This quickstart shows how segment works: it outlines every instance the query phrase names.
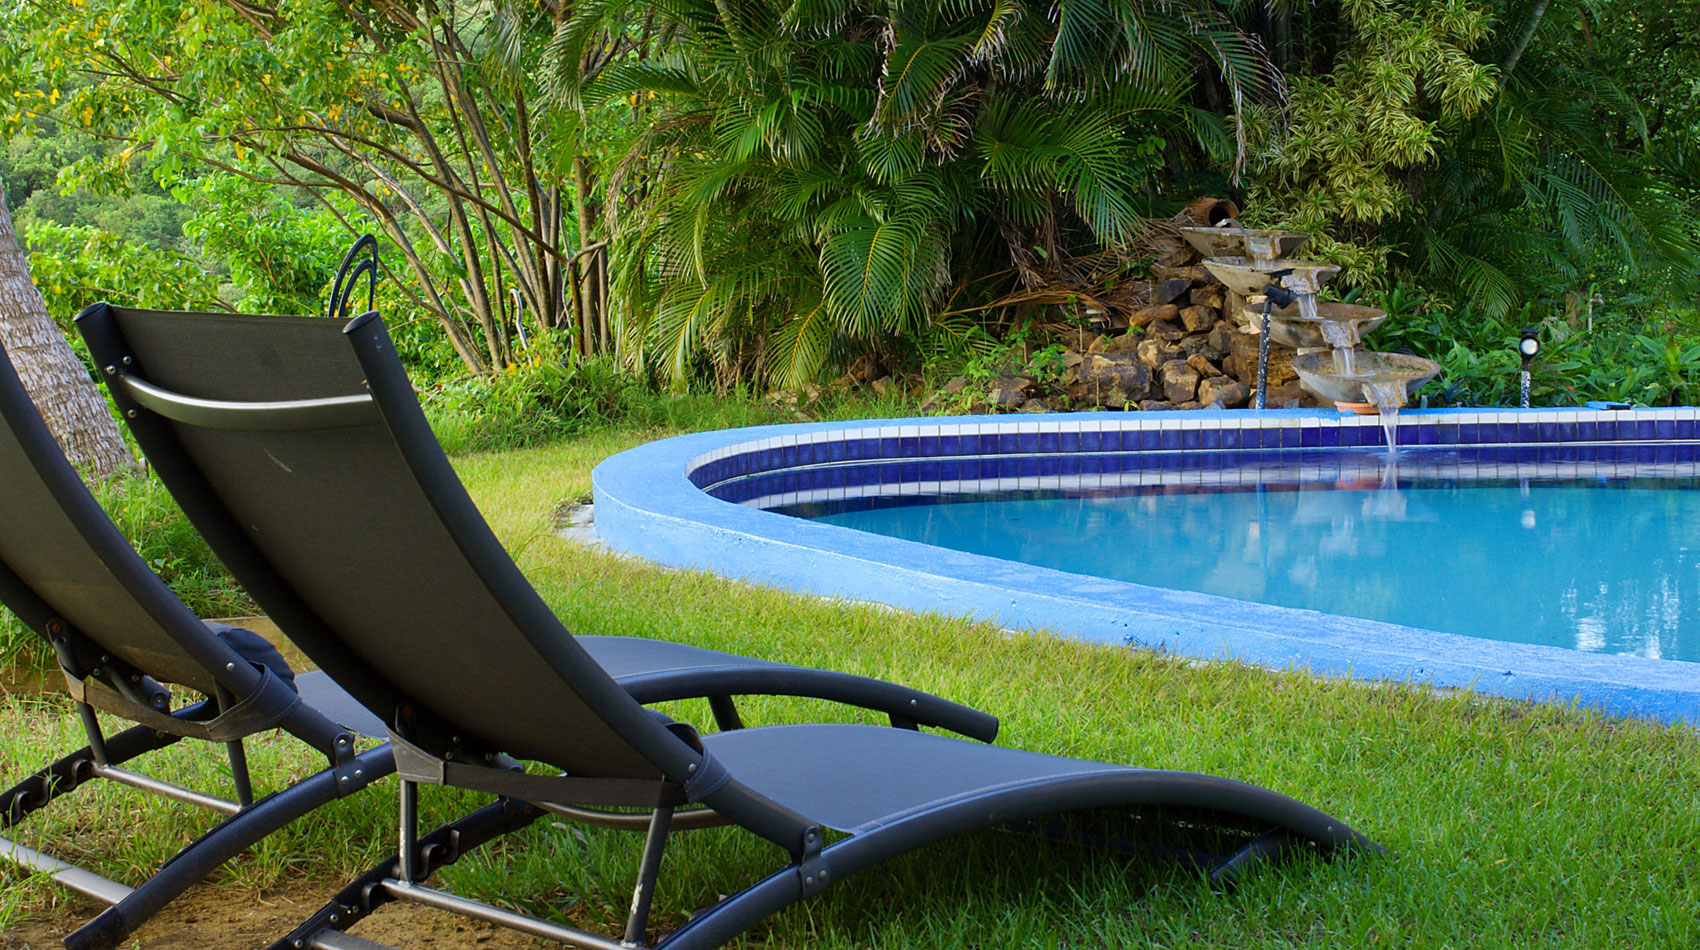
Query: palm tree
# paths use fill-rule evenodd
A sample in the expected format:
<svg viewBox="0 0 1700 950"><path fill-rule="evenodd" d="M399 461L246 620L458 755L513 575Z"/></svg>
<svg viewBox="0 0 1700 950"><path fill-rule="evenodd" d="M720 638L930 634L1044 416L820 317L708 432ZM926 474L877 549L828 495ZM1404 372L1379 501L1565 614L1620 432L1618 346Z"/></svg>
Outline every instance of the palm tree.
<svg viewBox="0 0 1700 950"><path fill-rule="evenodd" d="M25 254L17 243L4 192L0 190L0 338L25 387L67 455L85 473L100 478L131 468L134 462L100 393L50 313L29 275Z"/></svg>
<svg viewBox="0 0 1700 950"><path fill-rule="evenodd" d="M1558 43L1550 44L1537 55L1523 55L1529 36L1519 33L1512 53L1522 61L1516 73L1507 77L1493 106L1462 124L1426 174L1419 192L1424 214L1392 232L1396 241L1408 248L1413 266L1435 286L1454 284L1489 315L1500 317L1553 283L1572 286L1586 267L1606 259L1635 272L1692 275L1700 260L1687 193L1664 172L1635 95ZM1632 143L1618 142L1601 116L1620 117ZM1528 34L1541 21L1526 23Z"/></svg>
<svg viewBox="0 0 1700 950"><path fill-rule="evenodd" d="M588 77L568 67L555 90L567 106L628 101L653 118L611 175L619 248L615 293L625 301L624 345L627 358L684 379L705 360L726 381L752 376L792 384L812 378L834 355L925 332L941 309L961 311L1041 278L1039 264L1125 248L1140 231L1147 190L1183 142L1196 153L1230 163L1237 153L1222 117L1192 105L1199 61L1211 63L1237 104L1281 90L1257 43L1202 6L1109 0L1053 7L1028 0L756 0L735 4L682 0L645 4L651 27L633 42L634 6L625 0L582 3L555 43L557 60L570 66L625 36L635 55Z"/></svg>

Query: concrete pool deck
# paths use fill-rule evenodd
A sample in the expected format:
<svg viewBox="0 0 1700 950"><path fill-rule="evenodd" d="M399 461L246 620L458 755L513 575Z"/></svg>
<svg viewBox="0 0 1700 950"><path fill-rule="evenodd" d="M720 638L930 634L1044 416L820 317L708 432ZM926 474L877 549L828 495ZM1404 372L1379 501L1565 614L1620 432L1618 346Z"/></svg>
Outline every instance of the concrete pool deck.
<svg viewBox="0 0 1700 950"><path fill-rule="evenodd" d="M1113 413L930 418L785 425L701 433L660 440L610 457L593 474L596 528L610 548L670 566L699 569L785 589L993 621L1006 627L1044 629L1077 639L1158 649L1204 660L1229 659L1332 676L1432 684L1521 700L1572 702L1611 714L1700 724L1700 664L1499 641L1079 575L799 519L712 497L704 486L813 467L842 467L857 459L986 459L1030 459L1086 452L1328 449L1378 444L1378 420L1319 410L1272 410L1263 412ZM1553 466L1571 464L1565 448L1582 442L1642 445L1654 465L1661 442L1692 442L1700 429L1700 410L1408 410L1399 437L1431 446L1538 446ZM1011 471L1008 488L1041 488L1058 478L1094 477L1053 470ZM951 473L916 467L916 480L880 489L888 493L923 493ZM785 497L765 490L763 501Z"/></svg>

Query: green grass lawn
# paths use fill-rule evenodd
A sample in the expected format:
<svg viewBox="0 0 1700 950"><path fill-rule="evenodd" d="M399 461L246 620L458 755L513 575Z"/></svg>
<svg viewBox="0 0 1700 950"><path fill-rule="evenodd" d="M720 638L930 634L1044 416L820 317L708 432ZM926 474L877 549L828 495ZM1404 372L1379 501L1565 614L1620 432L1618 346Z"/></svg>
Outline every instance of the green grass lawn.
<svg viewBox="0 0 1700 950"><path fill-rule="evenodd" d="M457 463L473 494L534 584L576 632L644 635L892 678L988 709L1004 718L1000 743L1038 751L1216 774L1257 783L1317 805L1387 846L1387 856L1325 863L1306 859L1262 870L1232 892L1213 891L1189 868L1155 859L1116 857L994 832L937 845L853 878L748 934L745 945L770 948L937 947L1700 947L1700 734L1691 728L1609 719L1553 705L1526 705L1396 685L1345 682L1029 635L1008 636L995 626L786 594L703 574L663 570L554 538L549 517L559 503L587 498L594 463L657 432L601 431L548 447L462 458ZM520 837L462 862L445 879L455 889L615 933L630 895L638 838L610 832L565 830L541 822ZM116 787L32 818L19 835L123 877L161 860L205 822ZM232 880L257 888L288 876L330 880L377 860L393 845L390 784L307 818L226 869ZM678 837L664 868L656 922L663 926L776 868L779 852L736 831L717 830ZM63 700L17 697L0 704L0 774L9 782L36 763L80 744ZM49 901L51 886L0 871L0 925ZM748 703L750 724L845 716L842 709L790 699ZM276 739L253 754L267 785L318 766ZM218 762L172 749L152 768L217 785ZM476 800L427 788L426 805L441 816ZM682 704L668 711L707 726L706 704Z"/></svg>

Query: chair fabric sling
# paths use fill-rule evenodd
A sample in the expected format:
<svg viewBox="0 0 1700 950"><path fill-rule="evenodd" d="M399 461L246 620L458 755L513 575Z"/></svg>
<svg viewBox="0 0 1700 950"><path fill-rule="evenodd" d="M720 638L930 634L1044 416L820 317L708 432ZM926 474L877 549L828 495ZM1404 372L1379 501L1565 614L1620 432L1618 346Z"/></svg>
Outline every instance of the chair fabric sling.
<svg viewBox="0 0 1700 950"><path fill-rule="evenodd" d="M453 909L579 947L647 946L646 915L675 810L694 804L785 849L790 861L767 878L709 908L655 946L716 947L774 911L897 853L976 828L1089 809L1167 806L1255 822L1269 830L1215 864L1223 873L1299 844L1325 851L1376 847L1340 821L1279 793L1222 778L1060 758L894 728L822 724L733 729L706 736L647 715L546 607L479 516L432 436L377 313L340 321L144 312L102 306L78 320L134 432L158 471L181 498L212 494L227 517L196 522L241 579L292 635L297 624L313 636L295 640L375 715L391 723L401 789L402 843L396 858L354 884L277 947L342 946L338 933L382 903L398 899ZM621 941L517 915L424 886L428 874L491 838L523 825L553 805L630 805L650 812L631 914ZM453 785L495 793L497 803L419 838L414 827L418 784ZM518 758L552 765L560 777L511 772ZM267 570L292 578L287 593L266 588ZM826 828L845 836L828 847Z"/></svg>
<svg viewBox="0 0 1700 950"><path fill-rule="evenodd" d="M394 763L387 747L355 755L355 731L381 736L384 728L321 673L294 674L265 640L237 628L202 623L156 576L107 517L65 457L25 391L4 348L0 345L0 601L52 648L78 709L90 745L49 764L0 794L0 829L7 829L97 777L132 785L229 815L134 889L2 838L0 856L48 874L67 886L113 905L85 929L110 946L219 864L302 814L392 772ZM126 769L131 759L186 738L222 743L230 756L237 802L220 799ZM246 736L280 727L327 757L327 769L258 801L251 800L241 742ZM95 708L138 724L113 736L101 733ZM204 697L174 709L168 683Z"/></svg>

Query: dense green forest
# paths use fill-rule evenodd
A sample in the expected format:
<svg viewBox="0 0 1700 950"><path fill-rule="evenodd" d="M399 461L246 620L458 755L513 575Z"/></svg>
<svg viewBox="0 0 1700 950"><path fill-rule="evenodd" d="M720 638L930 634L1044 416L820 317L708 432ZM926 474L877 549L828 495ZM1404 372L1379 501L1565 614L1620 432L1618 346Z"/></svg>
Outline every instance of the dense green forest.
<svg viewBox="0 0 1700 950"><path fill-rule="evenodd" d="M97 298L154 306L318 313L341 251L361 232L380 235L387 274L381 300L416 371L470 400L555 401L584 381L616 375L652 386L763 389L826 382L871 354L915 389L1031 352L1046 330L1078 318L1080 293L1149 276L1148 227L1201 194L1235 199L1246 223L1317 232L1307 252L1343 266L1333 292L1378 301L1395 315L1371 344L1436 357L1453 401L1507 400L1517 327L1538 326L1550 343L1538 368L1536 398L1561 405L1599 397L1654 404L1700 399L1696 154L1700 2L1571 0L1093 1L1056 5L1018 0L480 0L397 5L385 0L0 0L0 182L30 250L33 276L59 319Z"/></svg>

